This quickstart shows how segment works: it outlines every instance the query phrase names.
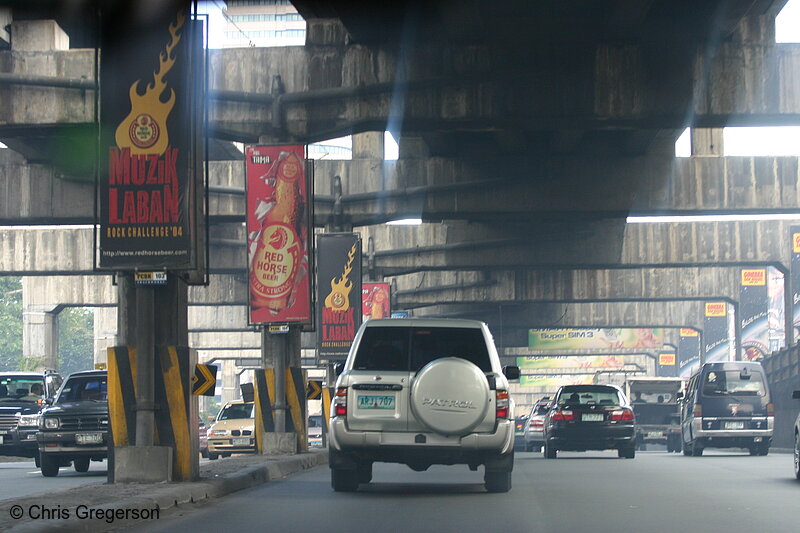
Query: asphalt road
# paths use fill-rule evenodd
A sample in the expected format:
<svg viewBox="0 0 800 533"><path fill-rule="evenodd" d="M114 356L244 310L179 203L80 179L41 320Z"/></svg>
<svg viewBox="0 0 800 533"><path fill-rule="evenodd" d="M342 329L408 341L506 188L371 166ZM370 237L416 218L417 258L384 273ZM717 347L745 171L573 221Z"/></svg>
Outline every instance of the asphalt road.
<svg viewBox="0 0 800 533"><path fill-rule="evenodd" d="M19 497L44 493L92 483L105 483L107 478L107 470L106 461L90 463L89 471L85 473L78 473L71 467L61 467L58 477L50 478L44 478L32 460L21 462L0 462L0 501Z"/></svg>
<svg viewBox="0 0 800 533"><path fill-rule="evenodd" d="M466 466L434 467L420 474L400 465L375 464L373 482L354 493L334 493L330 487L328 468L321 467L192 508L186 506L162 516L158 521L134 526L127 531L158 532L190 531L194 533L227 531L304 532L339 531L409 532L426 531L463 533L474 532L619 533L623 532L670 533L693 531L735 533L800 531L800 483L794 480L791 454L774 454L756 458L740 452L707 450L702 458L662 452L639 452L634 460L617 459L615 452L560 453L557 460L545 460L540 453L517 453L512 490L506 494L487 494L483 488L482 469L471 473Z"/></svg>

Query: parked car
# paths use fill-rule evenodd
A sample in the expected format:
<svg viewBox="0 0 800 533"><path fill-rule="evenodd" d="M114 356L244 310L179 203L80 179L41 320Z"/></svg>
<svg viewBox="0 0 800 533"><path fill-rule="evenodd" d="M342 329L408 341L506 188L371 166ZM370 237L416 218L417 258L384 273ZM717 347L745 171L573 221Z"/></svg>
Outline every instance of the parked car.
<svg viewBox="0 0 800 533"><path fill-rule="evenodd" d="M525 425L526 427L528 416L518 416L515 420L515 437L514 446L515 450L522 450L525 448L524 437Z"/></svg>
<svg viewBox="0 0 800 533"><path fill-rule="evenodd" d="M72 464L77 472L87 472L91 461L101 461L107 457L109 435L108 428L107 376L105 371L94 370L73 373L69 375L55 398L40 414L37 437L41 474L46 477L53 477L58 475L60 467Z"/></svg>
<svg viewBox="0 0 800 533"><path fill-rule="evenodd" d="M544 456L549 459L555 459L559 450L579 451L616 449L620 458L635 458L635 417L627 398L619 387L612 385L570 385L561 387L557 392L552 406L545 417L544 430Z"/></svg>
<svg viewBox="0 0 800 533"><path fill-rule="evenodd" d="M540 401L533 406L527 420L524 430L524 445L526 451L540 451L544 444L544 423L545 417L549 409L550 401Z"/></svg>
<svg viewBox="0 0 800 533"><path fill-rule="evenodd" d="M725 448L747 448L751 455L767 455L772 441L774 422L774 410L763 368L759 362L713 362L704 364L690 379L685 394L681 400L681 438L684 456L700 456L706 447Z"/></svg>
<svg viewBox="0 0 800 533"><path fill-rule="evenodd" d="M215 460L220 456L227 457L234 453L255 453L256 449L254 430L255 421L254 414L254 403L238 400L226 404L217 415L215 423L207 431L208 451L208 459Z"/></svg>
<svg viewBox="0 0 800 533"><path fill-rule="evenodd" d="M307 436L309 445L311 447L322 447L322 426L323 422L322 415L310 415L308 418L308 432Z"/></svg>
<svg viewBox="0 0 800 533"><path fill-rule="evenodd" d="M54 397L63 380L58 373L50 371L42 372L0 372L0 455L35 458L38 464L38 447L36 439L39 413L45 405L45 399Z"/></svg>
<svg viewBox="0 0 800 533"><path fill-rule="evenodd" d="M405 464L415 471L424 471L434 464L466 464L473 471L483 464L485 488L490 492L510 491L514 454L514 422L511 416L514 406L508 392L508 380L520 377L518 367L502 367L487 325L479 321L447 319L374 319L363 323L356 335L347 359L337 381L330 423L329 444L332 488L336 491L355 491L361 483L369 483L372 478L372 466L375 461Z"/></svg>

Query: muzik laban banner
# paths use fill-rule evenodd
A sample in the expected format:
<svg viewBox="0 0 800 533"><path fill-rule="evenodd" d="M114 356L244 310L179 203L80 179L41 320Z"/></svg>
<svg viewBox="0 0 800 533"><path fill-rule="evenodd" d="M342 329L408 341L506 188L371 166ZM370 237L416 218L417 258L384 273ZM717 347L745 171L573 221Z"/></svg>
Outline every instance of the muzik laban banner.
<svg viewBox="0 0 800 533"><path fill-rule="evenodd" d="M559 387L565 385L576 385L593 384L594 374L574 374L576 375L565 374L553 375L522 375L520 378L520 386L549 388L555 390Z"/></svg>
<svg viewBox="0 0 800 533"><path fill-rule="evenodd" d="M565 329L529 329L529 348L535 350L563 350L586 349L620 349L659 348L663 345L664 337L663 328L605 328L601 329L579 328L569 328Z"/></svg>
<svg viewBox="0 0 800 533"><path fill-rule="evenodd" d="M522 369L543 369L566 368L620 368L624 366L625 362L623 358L615 355L600 355L596 356L532 356L516 357L517 365Z"/></svg>

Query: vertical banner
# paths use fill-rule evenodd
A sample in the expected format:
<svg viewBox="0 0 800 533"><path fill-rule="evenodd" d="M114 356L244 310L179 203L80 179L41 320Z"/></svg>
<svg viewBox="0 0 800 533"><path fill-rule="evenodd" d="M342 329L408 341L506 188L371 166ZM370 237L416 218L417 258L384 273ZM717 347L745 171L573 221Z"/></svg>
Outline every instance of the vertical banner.
<svg viewBox="0 0 800 533"><path fill-rule="evenodd" d="M362 302L361 263L361 241L359 235L351 233L330 233L317 235L317 306L318 310L317 333L318 359L330 361L343 361L347 355L357 330L361 323Z"/></svg>
<svg viewBox="0 0 800 533"><path fill-rule="evenodd" d="M741 269L741 275L739 304L742 336L742 353L737 354L737 359L747 361L757 361L763 358L769 351L768 297L767 284L767 268Z"/></svg>
<svg viewBox="0 0 800 533"><path fill-rule="evenodd" d="M725 302L705 302L704 323L704 339L705 357L703 363L707 362L728 361L733 360L730 353L730 343L728 317L728 304Z"/></svg>
<svg viewBox="0 0 800 533"><path fill-rule="evenodd" d="M792 313L792 323L795 331L794 336L795 339L800 339L800 226L791 226L792 255L791 253L791 285L793 309L786 311Z"/></svg>
<svg viewBox="0 0 800 533"><path fill-rule="evenodd" d="M767 270L768 315L769 341L769 353L781 350L786 345L785 298L785 284L786 280L784 274L777 267L769 266Z"/></svg>
<svg viewBox="0 0 800 533"><path fill-rule="evenodd" d="M245 150L246 166L246 220L248 244L249 318L250 324L281 323L311 323L311 290L309 268L310 246L310 186L305 166L305 149L303 145L284 146L248 146Z"/></svg>
<svg viewBox="0 0 800 533"><path fill-rule="evenodd" d="M205 207L198 204L203 183L201 138L202 118L200 107L204 95L202 43L202 23L189 20L189 2L165 2L149 12L146 20L138 21L129 17L120 25L110 13L105 17L101 35L100 84L99 196L100 210L99 231L99 267L120 270L148 269L193 270L204 266L205 238L198 234L206 229L199 219Z"/></svg>
<svg viewBox="0 0 800 533"><path fill-rule="evenodd" d="M658 354L657 366L656 368L658 377L675 377L678 375L677 364L677 356L675 351L666 351Z"/></svg>
<svg viewBox="0 0 800 533"><path fill-rule="evenodd" d="M388 318L391 316L390 297L390 285L387 283L363 283L362 288L362 319L365 321L371 318Z"/></svg>
<svg viewBox="0 0 800 533"><path fill-rule="evenodd" d="M700 363L700 335L698 331L692 328L681 328L678 349L678 375L684 378L688 378L699 369Z"/></svg>

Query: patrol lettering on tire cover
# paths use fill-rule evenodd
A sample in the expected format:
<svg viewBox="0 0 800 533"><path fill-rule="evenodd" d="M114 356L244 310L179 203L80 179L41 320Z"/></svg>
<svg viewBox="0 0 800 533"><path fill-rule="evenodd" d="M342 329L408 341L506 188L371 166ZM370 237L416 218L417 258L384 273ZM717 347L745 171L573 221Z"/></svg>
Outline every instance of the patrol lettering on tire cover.
<svg viewBox="0 0 800 533"><path fill-rule="evenodd" d="M433 431L443 435L464 435L478 426L485 416L490 402L490 392L486 376L476 365L463 359L451 357L434 360L418 372L411 389L411 408L418 421Z"/></svg>

